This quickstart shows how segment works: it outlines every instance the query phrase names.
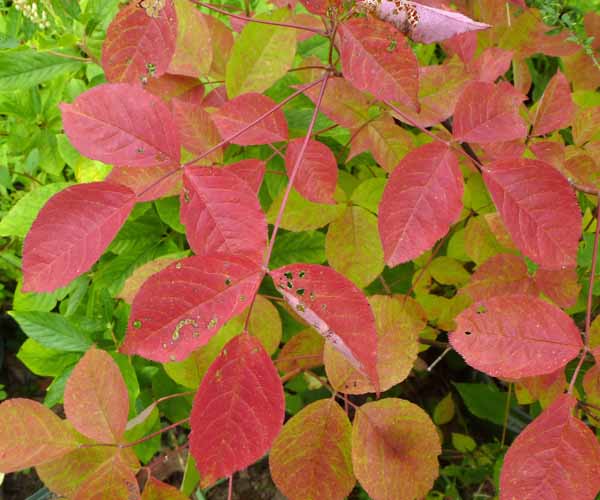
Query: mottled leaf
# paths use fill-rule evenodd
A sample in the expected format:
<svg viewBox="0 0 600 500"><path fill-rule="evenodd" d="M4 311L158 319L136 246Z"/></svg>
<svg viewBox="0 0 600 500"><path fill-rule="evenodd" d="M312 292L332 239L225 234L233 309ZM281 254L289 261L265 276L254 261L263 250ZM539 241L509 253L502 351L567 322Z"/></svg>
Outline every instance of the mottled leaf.
<svg viewBox="0 0 600 500"><path fill-rule="evenodd" d="M176 261L179 257L168 257L166 256L150 261L136 269L132 275L128 278L117 296L119 298L132 305L135 296L145 281L154 274L160 271Z"/></svg>
<svg viewBox="0 0 600 500"><path fill-rule="evenodd" d="M535 297L519 294L503 295L477 301L456 318L457 328L449 337L451 345L463 356L469 365L492 376L506 378L520 378L550 373L564 366L578 354L583 345L579 331L572 319L556 306Z"/></svg>
<svg viewBox="0 0 600 500"><path fill-rule="evenodd" d="M135 202L135 195L129 188L105 182L98 182L71 186L53 196L43 207L33 224L24 242L23 255L24 291L49 292L66 285L72 280L88 270L99 258L115 236L128 216Z"/></svg>
<svg viewBox="0 0 600 500"><path fill-rule="evenodd" d="M193 106L176 98L172 104L173 119L177 126L179 131L182 146L194 153L199 155L214 147L221 142L221 137L209 114L200 106ZM207 163L218 163L222 162L223 156L223 152L220 147L202 160Z"/></svg>
<svg viewBox="0 0 600 500"><path fill-rule="evenodd" d="M352 428L347 416L338 404L331 398L309 404L287 422L273 444L269 457L269 465L273 480L282 493L291 500L343 500L350 493L356 481L352 472L351 445Z"/></svg>
<svg viewBox="0 0 600 500"><path fill-rule="evenodd" d="M578 276L576 268L571 268L556 270L549 270L541 268L536 271L534 279L538 289L560 307L566 309L575 306L581 289L581 285L578 281Z"/></svg>
<svg viewBox="0 0 600 500"><path fill-rule="evenodd" d="M180 490L153 477L150 477L145 485L142 496L142 500L187 500L189 497L183 494Z"/></svg>
<svg viewBox="0 0 600 500"><path fill-rule="evenodd" d="M152 168L146 168L142 169L135 167L114 167L105 180L109 182L129 187L135 193L138 202L151 201L159 198L178 195L182 187L182 171L178 167L172 166L156 166Z"/></svg>
<svg viewBox="0 0 600 500"><path fill-rule="evenodd" d="M280 371L284 373L290 372L297 369L310 369L319 366L323 364L323 352L325 339L310 328L301 331L288 340L279 352L277 359L277 366Z"/></svg>
<svg viewBox="0 0 600 500"><path fill-rule="evenodd" d="M278 373L269 357L258 340L249 335L243 334L229 342L209 369L200 386L193 403L190 424L192 431L190 437L190 449L204 482L211 483L219 478L228 476L251 465L268 451L282 427L284 416L284 393Z"/></svg>

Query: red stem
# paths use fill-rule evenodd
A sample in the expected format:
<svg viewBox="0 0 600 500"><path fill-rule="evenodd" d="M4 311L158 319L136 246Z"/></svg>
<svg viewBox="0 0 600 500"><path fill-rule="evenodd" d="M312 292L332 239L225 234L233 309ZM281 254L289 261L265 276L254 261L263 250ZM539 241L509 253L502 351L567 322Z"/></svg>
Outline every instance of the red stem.
<svg viewBox="0 0 600 500"><path fill-rule="evenodd" d="M313 32L321 35L326 36L325 31L316 28L280 22L257 19L241 15L235 14L198 0L190 0L191 2L208 9L225 15L231 17L245 21L289 28Z"/></svg>

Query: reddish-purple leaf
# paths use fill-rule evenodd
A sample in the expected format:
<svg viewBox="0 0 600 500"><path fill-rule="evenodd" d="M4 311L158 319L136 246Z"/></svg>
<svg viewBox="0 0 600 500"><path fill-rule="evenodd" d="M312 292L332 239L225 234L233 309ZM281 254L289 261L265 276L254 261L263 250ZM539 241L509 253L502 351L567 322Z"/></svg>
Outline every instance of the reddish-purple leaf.
<svg viewBox="0 0 600 500"><path fill-rule="evenodd" d="M265 162L257 159L246 159L233 164L230 164L223 167L226 170L233 173L245 181L255 193L259 192L265 173Z"/></svg>
<svg viewBox="0 0 600 500"><path fill-rule="evenodd" d="M179 131L182 146L196 154L201 154L220 143L221 137L208 112L199 105L190 105L190 103L182 101L178 99L174 99L172 103L173 118ZM223 156L223 150L219 148L202 160L209 163L217 163L222 162Z"/></svg>
<svg viewBox="0 0 600 500"><path fill-rule="evenodd" d="M274 443L269 458L270 471L274 482L289 500L341 500L350 493L356 482L352 472L351 443L352 428L348 417L335 400L330 398L313 402L305 407L288 421Z"/></svg>
<svg viewBox="0 0 600 500"><path fill-rule="evenodd" d="M379 229L384 251L386 263L391 267L415 258L433 246L437 240L447 233L451 224L457 221L462 208L463 180L456 157L449 147L439 142L433 142L417 148L406 155L392 174L386 187L379 208Z"/></svg>
<svg viewBox="0 0 600 500"><path fill-rule="evenodd" d="M513 51L508 51L495 47L490 47L483 52L470 66L470 70L475 76L477 80L492 83L496 81L499 77L503 75L510 69L514 53Z"/></svg>
<svg viewBox="0 0 600 500"><path fill-rule="evenodd" d="M538 102L535 117L533 123L532 136L544 135L558 129L564 128L570 125L575 113L575 106L571 97L570 86L569 82L563 73L558 71L550 81L547 86L542 97Z"/></svg>
<svg viewBox="0 0 600 500"><path fill-rule="evenodd" d="M500 479L500 500L539 500L548 498L570 500L593 500L600 489L600 446L594 433L580 420L572 414L578 401L568 393L559 398L519 434L505 456Z"/></svg>
<svg viewBox="0 0 600 500"><path fill-rule="evenodd" d="M566 179L550 165L539 160L523 159L499 160L487 165L483 175L485 183L513 241L522 253L544 267L550 269L557 269L575 266L579 240L582 232L581 213L573 190Z"/></svg>
<svg viewBox="0 0 600 500"><path fill-rule="evenodd" d="M177 19L172 0L167 0L164 7L156 17L150 16L140 7L138 2L131 3L123 8L109 26L103 46L102 55L102 65L107 78L111 82L125 82L138 84L153 77L157 77L165 73L175 52L177 25Z"/></svg>
<svg viewBox="0 0 600 500"><path fill-rule="evenodd" d="M376 364L377 348L377 335L374 315L364 294L349 280L329 267L311 264L292 264L270 272L275 284L293 310L336 348L355 367L362 373L370 378L377 390L379 386Z"/></svg>
<svg viewBox="0 0 600 500"><path fill-rule="evenodd" d="M216 254L190 257L176 262L148 279L135 297L130 316L129 326L125 340L120 350L127 354L136 354L160 362L184 360L193 350L206 344L228 320L239 314L248 306L262 279L262 271L255 263L243 257Z"/></svg>
<svg viewBox="0 0 600 500"><path fill-rule="evenodd" d="M127 84L104 84L93 88L78 96L72 104L60 104L65 132L74 146L83 154L91 158L107 163L132 167L144 167L158 165L178 164L180 159L180 143L176 127L168 106L157 97L140 88Z"/></svg>
<svg viewBox="0 0 600 500"><path fill-rule="evenodd" d="M182 177L181 168L171 165L140 169L136 167L114 167L105 180L109 182L129 187L136 194L137 202L151 201L159 198L178 195L181 191L182 185Z"/></svg>
<svg viewBox="0 0 600 500"><path fill-rule="evenodd" d="M511 379L515 379L550 373L564 366L577 355L583 346L579 330L571 318L559 308L543 300L527 295L515 294L498 296L478 301L462 312L456 319L457 328L449 337L452 347L461 354L469 365L492 376Z"/></svg>
<svg viewBox="0 0 600 500"><path fill-rule="evenodd" d="M288 128L283 111L279 109L257 122L260 117L268 113L276 107L276 103L270 98L258 93L246 93L226 102L217 112L212 115L213 120L223 138L234 144L246 146L250 145L267 144L288 140ZM247 128L243 133L239 133Z"/></svg>
<svg viewBox="0 0 600 500"><path fill-rule="evenodd" d="M459 141L480 143L501 142L524 138L527 134L527 129L523 120L519 114L519 107L525 97L518 92L506 81L496 85L492 83L476 81L469 84L463 91L456 105L453 126L453 135Z"/></svg>
<svg viewBox="0 0 600 500"><path fill-rule="evenodd" d="M263 456L268 450L281 429L284 417L284 392L278 373L269 356L256 338L245 333L236 337L225 346L204 377L194 400L191 415L190 451L193 456L204 483L210 483L244 469Z"/></svg>
<svg viewBox="0 0 600 500"><path fill-rule="evenodd" d="M301 195L310 201L317 203L335 204L336 202L333 197L337 183L338 171L336 158L328 147L320 142L310 139L304 153L293 185ZM297 163L305 138L298 138L291 141L288 145L285 157L285 166L289 177Z"/></svg>
<svg viewBox="0 0 600 500"><path fill-rule="evenodd" d="M342 65L344 76L357 88L371 93L380 99L401 102L417 112L419 107L417 99L418 89L418 67L416 58L403 35L399 33L391 26L377 19L355 18L342 24L340 28L342 42L340 48Z"/></svg>
<svg viewBox="0 0 600 500"><path fill-rule="evenodd" d="M456 11L439 9L411 1L377 0L364 0L360 3L379 18L392 24L399 30L410 37L414 41L427 44L445 40L462 33L486 29L490 27L488 24L477 22L466 16Z"/></svg>
<svg viewBox="0 0 600 500"><path fill-rule="evenodd" d="M245 256L258 264L263 261L267 238L267 222L256 195L246 181L224 168L204 167L186 167L184 174L184 189L181 195L181 221L186 228L186 234L191 247L197 255L220 253Z"/></svg>
<svg viewBox="0 0 600 500"><path fill-rule="evenodd" d="M75 434L70 427L48 408L33 400L15 398L3 402L0 406L0 416L2 423L0 427L0 472L8 473L39 465L56 459L77 448L79 444Z"/></svg>
<svg viewBox="0 0 600 500"><path fill-rule="evenodd" d="M66 384L64 395L64 405L67 418L79 432L90 438L103 443L119 443L124 434L128 418L129 408L129 400L126 386L118 366L108 353L99 349L91 348L76 365Z"/></svg>
<svg viewBox="0 0 600 500"><path fill-rule="evenodd" d="M32 226L24 242L23 255L24 291L49 292L66 285L76 277L89 270L111 242L127 218L136 201L134 193L127 187L105 182L73 185L53 196L42 208Z"/></svg>

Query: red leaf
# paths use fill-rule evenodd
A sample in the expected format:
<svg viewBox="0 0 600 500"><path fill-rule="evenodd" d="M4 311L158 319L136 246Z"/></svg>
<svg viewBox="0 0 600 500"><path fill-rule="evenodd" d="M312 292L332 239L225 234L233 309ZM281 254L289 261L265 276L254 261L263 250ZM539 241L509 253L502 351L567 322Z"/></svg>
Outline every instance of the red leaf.
<svg viewBox="0 0 600 500"><path fill-rule="evenodd" d="M539 102L534 120L531 136L545 135L550 132L569 126L574 116L575 110L575 106L572 100L571 95L569 82L563 73L558 71L550 81L547 86L542 97Z"/></svg>
<svg viewBox="0 0 600 500"><path fill-rule="evenodd" d="M469 84L463 91L456 105L453 126L453 135L458 141L482 143L509 141L515 139L523 139L527 134L527 129L519 113L519 104L526 99L509 84L505 82L496 85L492 83L476 81Z"/></svg>
<svg viewBox="0 0 600 500"><path fill-rule="evenodd" d="M172 0L168 0L156 18L148 15L136 2L131 3L119 12L108 28L102 51L102 65L107 78L111 82L141 83L143 78L158 77L166 72L175 51L177 24L176 15Z"/></svg>
<svg viewBox="0 0 600 500"><path fill-rule="evenodd" d="M394 266L417 257L422 253L432 247L436 241L447 233L450 227L459 217L462 207L463 181L456 157L449 147L439 142L433 142L417 148L406 155L391 175L379 206L379 226L386 262L389 266Z"/></svg>
<svg viewBox="0 0 600 500"><path fill-rule="evenodd" d="M32 226L24 242L23 255L24 291L49 292L66 285L76 277L89 270L111 242L127 218L136 201L134 193L127 187L105 182L97 182L71 186L53 196L42 208Z"/></svg>
<svg viewBox="0 0 600 500"><path fill-rule="evenodd" d="M226 170L233 173L245 181L255 193L259 192L265 173L265 162L257 159L246 159L233 164L230 164L223 167Z"/></svg>
<svg viewBox="0 0 600 500"><path fill-rule="evenodd" d="M180 159L180 144L175 124L167 105L158 98L140 88L127 84L104 84L93 88L78 96L72 104L60 104L65 132L75 147L83 154L91 158L107 163L132 167L144 167L162 164L178 164Z"/></svg>
<svg viewBox="0 0 600 500"><path fill-rule="evenodd" d="M182 101L175 99L172 103L173 118L178 128L181 139L182 146L194 153L201 154L220 143L221 137L209 113L199 105L191 105L187 102ZM212 163L221 162L223 155L222 149L217 149L203 160Z"/></svg>
<svg viewBox="0 0 600 500"><path fill-rule="evenodd" d="M543 141L542 142L532 143L529 146L531 150L539 160L544 161L560 171L564 163L565 149L563 142Z"/></svg>
<svg viewBox="0 0 600 500"><path fill-rule="evenodd" d="M354 18L342 24L340 28L342 43L340 48L342 66L345 77L358 89L370 92L381 100L399 101L417 112L419 107L417 99L418 89L418 67L416 58L404 37L391 26L376 19Z"/></svg>
<svg viewBox="0 0 600 500"><path fill-rule="evenodd" d="M268 459L272 478L279 489L291 500L317 499L322 500L339 500L346 497L357 482L352 472L351 447L352 428L347 415L333 399L315 401L305 407L288 421L274 443Z"/></svg>
<svg viewBox="0 0 600 500"><path fill-rule="evenodd" d="M120 351L127 354L136 354L160 362L184 360L190 352L206 344L225 322L242 312L249 305L249 300L257 290L262 277L261 269L249 260L239 256L217 255L205 255L186 258L169 266L147 280L134 299L127 334Z"/></svg>
<svg viewBox="0 0 600 500"><path fill-rule="evenodd" d="M576 268L572 268L557 270L549 270L541 268L536 271L535 278L535 282L540 291L546 295L561 308L569 308L575 306L582 286L578 283L578 277Z"/></svg>
<svg viewBox="0 0 600 500"><path fill-rule="evenodd" d="M150 201L164 197L177 195L181 192L182 184L182 176L181 169L172 165L140 169L136 167L114 167L105 180L109 182L126 186L135 192L138 202Z"/></svg>
<svg viewBox="0 0 600 500"><path fill-rule="evenodd" d="M0 427L0 472L5 473L13 472L52 461L77 448L79 444L74 433L69 426L48 408L33 400L16 398L5 401L0 404L0 416L2 423Z"/></svg>
<svg viewBox="0 0 600 500"><path fill-rule="evenodd" d="M184 174L184 190L181 196L181 222L186 226L186 234L191 247L197 255L202 255L220 252L235 255L244 255L257 264L262 263L266 247L267 233L267 224L256 195L247 183L234 173L222 168L204 167L186 167Z"/></svg>
<svg viewBox="0 0 600 500"><path fill-rule="evenodd" d="M495 47L490 47L483 52L470 66L470 70L475 76L477 80L492 83L510 69L514 53L513 51L508 51Z"/></svg>
<svg viewBox="0 0 600 500"><path fill-rule="evenodd" d="M572 395L564 394L521 432L507 452L500 477L500 500L536 500L546 498L585 500L593 500L600 489L600 446L593 432L580 420L572 415L577 401Z"/></svg>
<svg viewBox="0 0 600 500"><path fill-rule="evenodd" d="M450 53L450 55L455 54L467 65L472 59L477 48L477 33L472 31L455 35L444 41L442 45L445 51Z"/></svg>
<svg viewBox="0 0 600 500"><path fill-rule="evenodd" d="M300 0L300 3L310 12L317 15L325 15L329 6L329 0Z"/></svg>
<svg viewBox="0 0 600 500"><path fill-rule="evenodd" d="M455 11L439 9L411 1L398 2L393 0L363 0L363 4L379 18L392 24L399 30L416 42L428 44L445 40L462 33L490 28L489 24L479 23L460 13Z"/></svg>
<svg viewBox="0 0 600 500"><path fill-rule="evenodd" d="M288 140L288 127L283 112L279 109L258 122L246 131L238 135L242 130L276 107L276 103L270 98L257 93L246 93L226 102L212 117L222 137L232 143L245 146L249 145L266 144Z"/></svg>
<svg viewBox="0 0 600 500"><path fill-rule="evenodd" d="M338 172L337 161L330 149L322 143L311 139L306 148L293 185L301 195L310 201L317 203L335 204L336 202L333 197L337 183ZM304 142L304 138L298 138L291 141L288 145L285 157L285 165L288 176L292 174Z"/></svg>
<svg viewBox="0 0 600 500"><path fill-rule="evenodd" d="M550 373L564 366L578 354L583 345L579 331L572 319L557 307L543 300L527 295L516 294L498 296L478 301L462 312L456 319L457 328L449 337L452 347L461 354L469 365L492 376L511 379L515 379Z"/></svg>
<svg viewBox="0 0 600 500"><path fill-rule="evenodd" d="M521 252L545 268L556 269L575 266L579 241L582 229L581 215L574 191L564 177L550 165L539 160L523 159L499 160L488 165L483 174L484 181L500 214L514 242Z"/></svg>
<svg viewBox="0 0 600 500"><path fill-rule="evenodd" d="M377 389L379 386L376 365L377 335L374 315L364 294L349 280L329 267L311 264L292 264L269 272L272 278L281 293L294 311L335 347L356 368L371 379Z"/></svg>
<svg viewBox="0 0 600 500"><path fill-rule="evenodd" d="M284 392L278 373L270 358L258 340L247 334L242 334L229 341L204 377L194 400L191 415L190 451L194 458L204 483L210 483L244 469L263 456L268 450L281 429L284 417Z"/></svg>
<svg viewBox="0 0 600 500"><path fill-rule="evenodd" d="M537 295L537 288L528 273L527 267L522 257L510 254L499 254L491 257L478 267L471 280L462 290L468 294L474 300L481 300L500 295L518 294Z"/></svg>
<svg viewBox="0 0 600 500"><path fill-rule="evenodd" d="M64 405L67 418L79 432L90 438L102 443L119 443L124 434L128 418L129 408L129 400L126 386L118 366L108 353L99 349L91 348L76 365L66 384L64 396Z"/></svg>

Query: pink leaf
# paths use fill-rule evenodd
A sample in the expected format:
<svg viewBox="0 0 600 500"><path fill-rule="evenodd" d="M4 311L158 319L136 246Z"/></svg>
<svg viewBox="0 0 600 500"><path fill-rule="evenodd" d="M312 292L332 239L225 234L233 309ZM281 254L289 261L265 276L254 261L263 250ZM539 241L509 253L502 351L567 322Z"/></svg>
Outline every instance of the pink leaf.
<svg viewBox="0 0 600 500"><path fill-rule="evenodd" d="M509 141L515 139L523 139L527 134L527 129L518 111L519 106L525 97L515 90L510 84L503 82L497 85L492 83L475 81L468 85L463 91L456 105L453 127L453 135L458 141L483 143Z"/></svg>
<svg viewBox="0 0 600 500"><path fill-rule="evenodd" d="M440 9L410 1L378 0L363 0L361 3L378 18L393 24L396 28L416 42L428 44L445 40L462 33L490 28L488 24L477 22L459 12Z"/></svg>
<svg viewBox="0 0 600 500"><path fill-rule="evenodd" d="M265 173L265 162L257 159L246 159L233 164L225 165L224 169L233 173L245 181L255 193L259 192Z"/></svg>
<svg viewBox="0 0 600 500"><path fill-rule="evenodd" d="M257 264L262 263L266 247L267 233L267 223L255 193L243 179L224 168L202 167L186 167L184 175L184 190L181 196L181 222L185 225L187 237L191 247L197 255L202 255L220 252L235 255L244 255Z"/></svg>
<svg viewBox="0 0 600 500"><path fill-rule="evenodd" d="M336 348L356 368L371 379L377 389L379 386L376 365L377 335L374 315L364 294L349 280L329 267L311 264L292 264L270 272L275 284L293 310Z"/></svg>
<svg viewBox="0 0 600 500"><path fill-rule="evenodd" d="M284 416L284 392L278 373L269 356L256 338L245 333L236 337L225 346L204 377L193 403L190 424L192 431L190 437L190 451L194 458L204 483L210 484L219 478L228 476L251 465L268 451L282 427Z"/></svg>
<svg viewBox="0 0 600 500"><path fill-rule="evenodd" d="M265 114L276 107L276 103L270 98L257 93L246 93L226 102L212 117L222 137L232 143L245 146L285 141L288 139L288 127L283 112L279 109L258 122L247 130L240 134L239 133Z"/></svg>
<svg viewBox="0 0 600 500"><path fill-rule="evenodd" d="M571 268L556 270L549 270L541 268L536 271L534 279L539 290L547 296L560 307L566 309L575 306L582 286L578 282L578 277L576 268Z"/></svg>
<svg viewBox="0 0 600 500"><path fill-rule="evenodd" d="M96 182L71 186L53 196L43 207L33 224L24 242L23 255L24 291L49 292L66 285L76 277L89 270L111 242L127 218L136 201L134 193L127 187L105 182Z"/></svg>
<svg viewBox="0 0 600 500"><path fill-rule="evenodd" d="M433 142L420 147L407 154L393 172L384 191L379 208L379 229L384 251L386 263L391 267L415 258L433 246L436 241L447 233L450 227L459 217L462 207L463 181L456 157L449 147L439 142Z"/></svg>
<svg viewBox="0 0 600 500"><path fill-rule="evenodd" d="M554 76L548 84L541 99L538 103L538 107L535 116L531 136L545 135L550 132L566 127L570 125L575 113L575 106L571 98L570 85L564 74L559 71Z"/></svg>
<svg viewBox="0 0 600 500"><path fill-rule="evenodd" d="M175 124L167 105L157 97L137 87L127 84L104 84L93 88L78 96L72 104L60 104L65 132L73 144L82 154L105 163L134 167L143 167L170 164L178 164L180 159L180 144Z"/></svg>
<svg viewBox="0 0 600 500"><path fill-rule="evenodd" d="M119 184L128 187L136 193L137 202L150 201L164 197L179 195L182 185L182 176L181 169L172 165L167 165L141 169L136 167L114 167L105 180L112 183Z"/></svg>
<svg viewBox="0 0 600 500"><path fill-rule="evenodd" d="M500 477L500 500L537 500L547 498L582 500L593 500L600 489L600 446L594 433L580 420L572 414L578 401L571 395L563 394L558 399L520 433L507 452Z"/></svg>
<svg viewBox="0 0 600 500"><path fill-rule="evenodd" d="M173 118L178 128L181 139L182 146L196 154L201 154L220 143L221 137L208 112L199 105L190 105L190 103L182 101L178 99L174 99L172 103ZM204 161L213 162L221 162L223 155L222 149L218 149L207 157Z"/></svg>
<svg viewBox="0 0 600 500"><path fill-rule="evenodd" d="M508 51L495 47L489 47L470 65L470 69L475 76L477 80L492 83L496 81L499 77L503 75L510 69L514 53L513 51Z"/></svg>
<svg viewBox="0 0 600 500"><path fill-rule="evenodd" d="M136 1L123 8L109 26L103 46L102 55L102 65L107 78L111 82L126 82L136 84L153 77L157 77L165 73L175 52L177 24L176 13L171 0L167 0L165 6L156 17L148 16Z"/></svg>
<svg viewBox="0 0 600 500"><path fill-rule="evenodd" d="M523 159L499 160L488 165L483 174L484 181L500 214L514 242L521 252L545 268L556 269L575 266L579 241L582 229L581 215L574 191L564 177L550 165L539 160Z"/></svg>
<svg viewBox="0 0 600 500"><path fill-rule="evenodd" d="M442 45L445 51L450 53L450 55L455 54L467 65L472 59L477 48L477 32L471 31L455 35L445 41Z"/></svg>
<svg viewBox="0 0 600 500"><path fill-rule="evenodd" d="M174 263L148 279L135 297L130 316L129 326L125 340L120 350L127 354L135 354L160 362L184 360L193 350L206 344L225 322L243 311L256 291L262 278L261 269L251 261L243 257L216 254L190 257Z"/></svg>
<svg viewBox="0 0 600 500"><path fill-rule="evenodd" d="M515 379L550 373L564 366L577 355L583 346L579 330L571 318L560 309L546 301L527 295L516 294L512 295L502 295L478 301L462 312L456 319L457 329L449 335L451 345L463 356L469 365L492 376L511 379Z"/></svg>
<svg viewBox="0 0 600 500"><path fill-rule="evenodd" d="M417 99L418 89L418 67L416 58L404 37L389 25L376 19L354 18L342 24L340 28L342 43L340 48L342 65L344 75L357 89L370 92L381 100L399 101L417 112L419 107Z"/></svg>
<svg viewBox="0 0 600 500"><path fill-rule="evenodd" d="M337 183L338 171L336 158L328 147L322 143L311 139L308 143L293 185L301 195L310 201L318 203L336 204L333 196ZM297 161L305 138L297 138L290 142L286 151L285 160L285 166L290 177Z"/></svg>
<svg viewBox="0 0 600 500"><path fill-rule="evenodd" d="M64 396L65 412L68 419L78 431L90 438L103 443L118 443L124 434L128 418L129 408L129 400L126 386L118 366L108 353L99 349L91 348L76 365L66 384Z"/></svg>

